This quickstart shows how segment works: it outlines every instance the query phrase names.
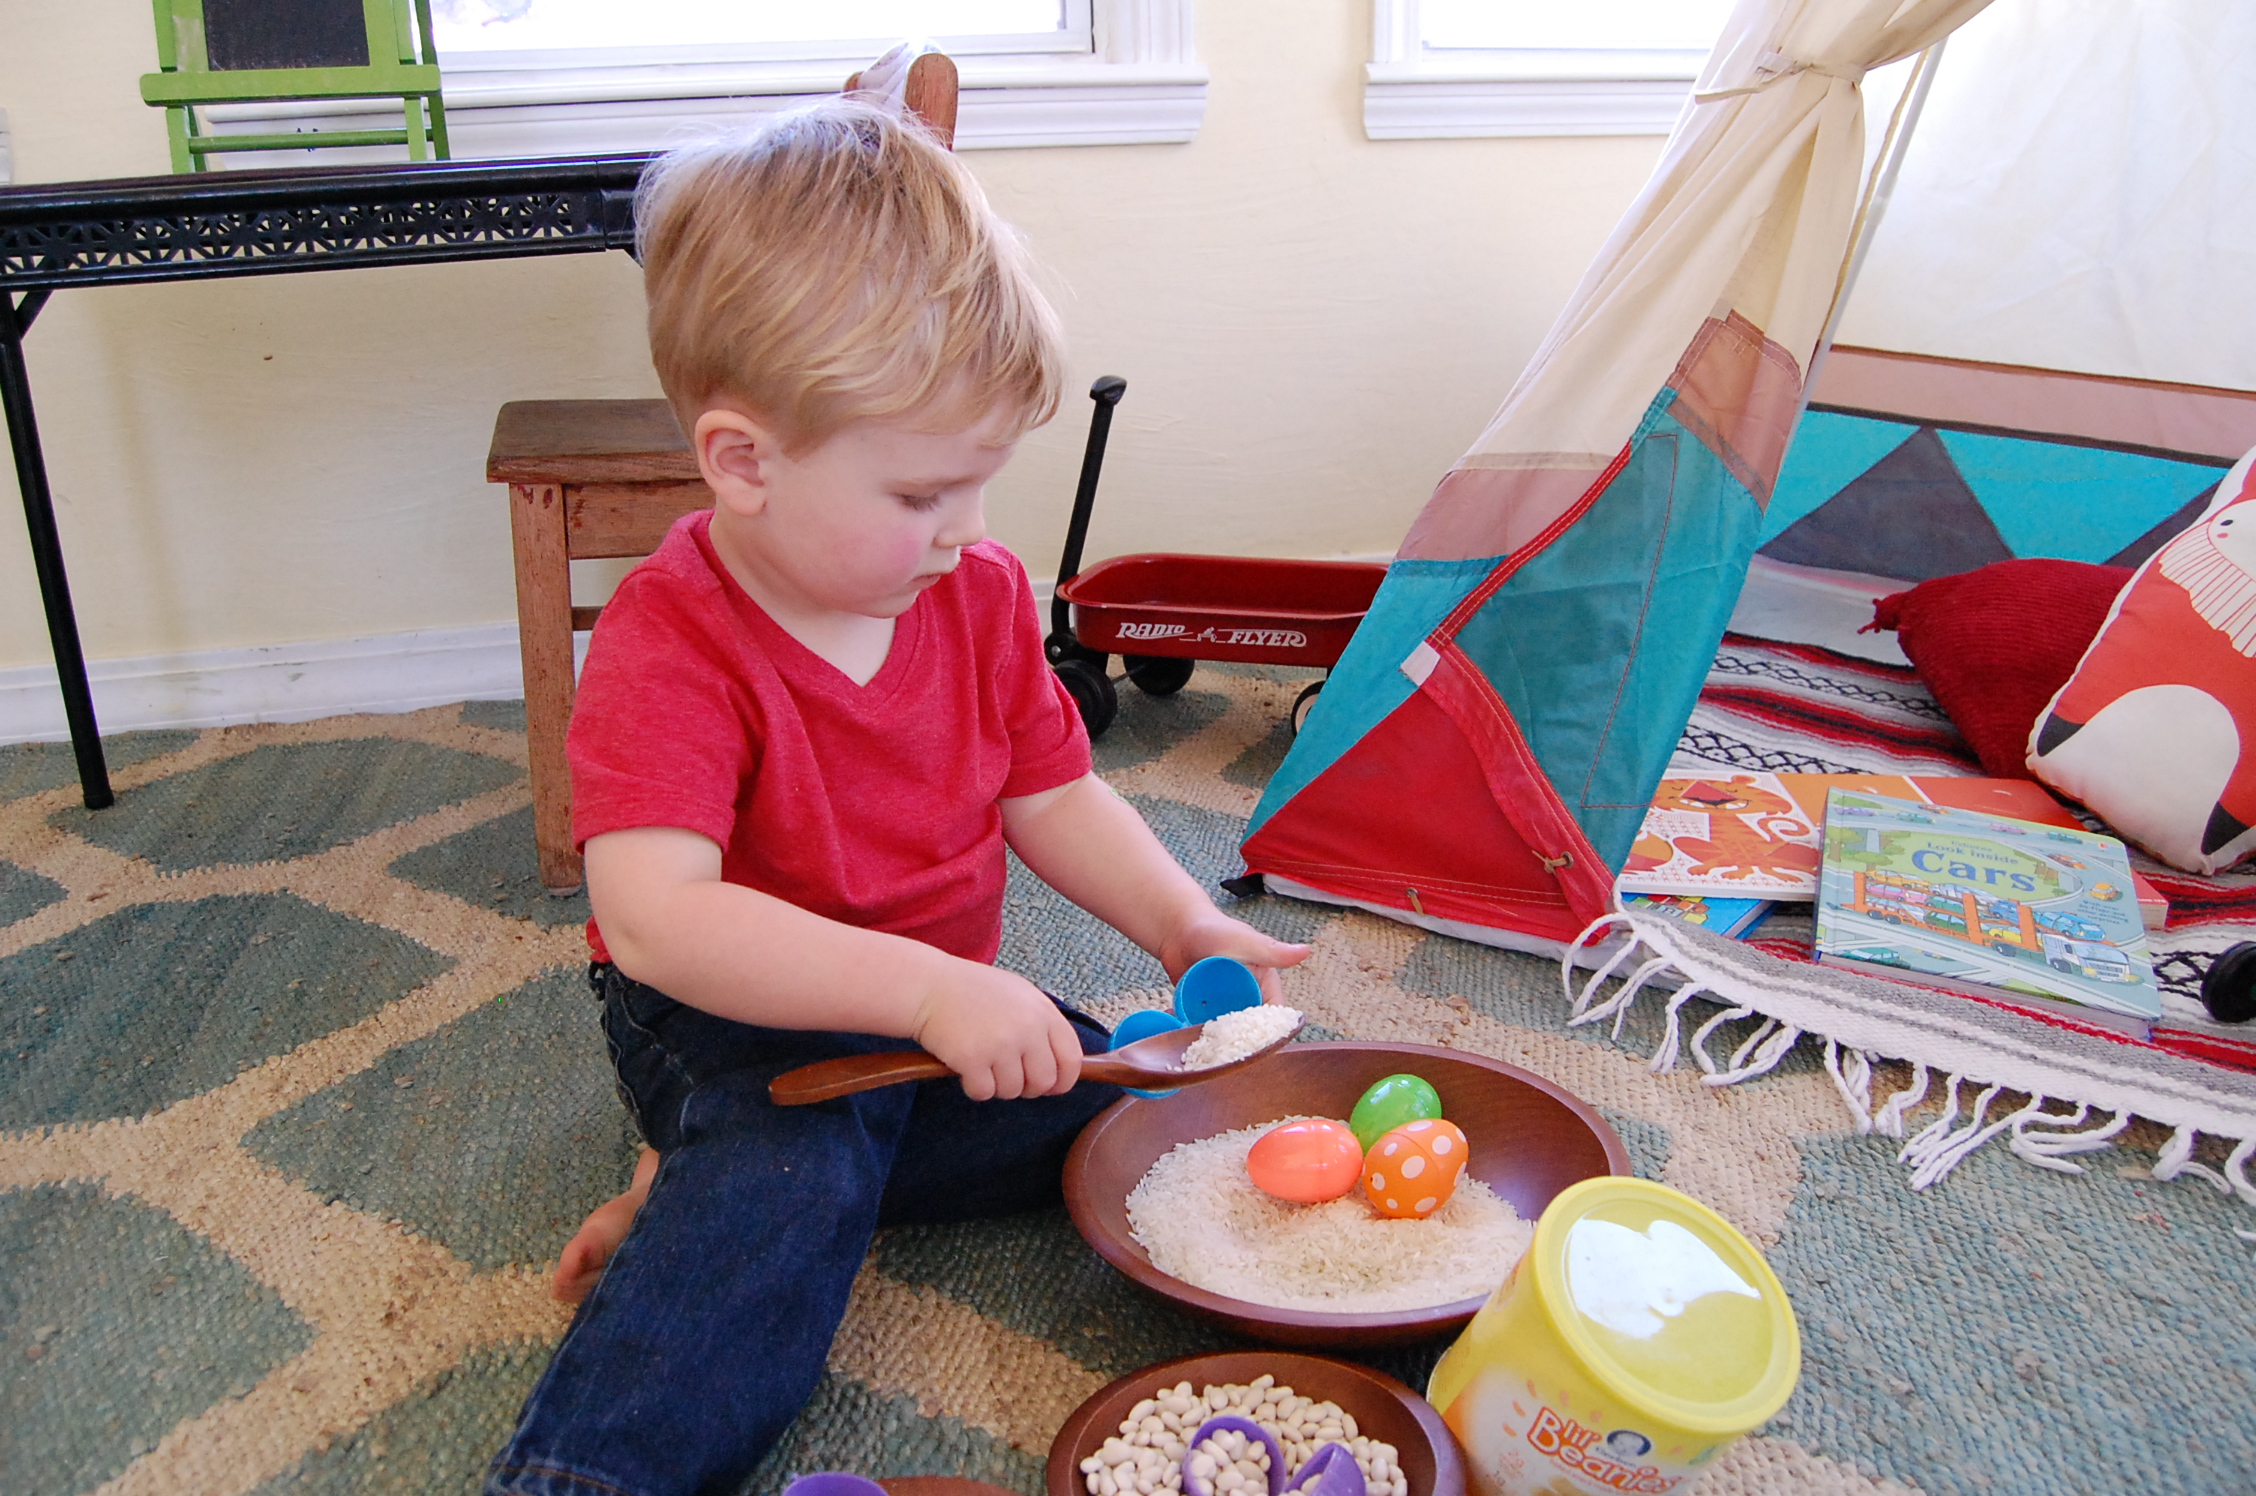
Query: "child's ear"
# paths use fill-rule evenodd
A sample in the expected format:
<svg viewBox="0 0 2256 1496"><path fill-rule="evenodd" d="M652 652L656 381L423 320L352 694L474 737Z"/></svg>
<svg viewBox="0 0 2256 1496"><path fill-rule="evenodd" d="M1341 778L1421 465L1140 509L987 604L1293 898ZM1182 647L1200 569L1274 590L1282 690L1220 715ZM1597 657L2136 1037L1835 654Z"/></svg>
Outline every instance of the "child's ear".
<svg viewBox="0 0 2256 1496"><path fill-rule="evenodd" d="M712 407L701 413L691 433L691 443L702 475L722 506L747 517L763 509L767 495L767 466L780 452L774 436L750 415L724 407Z"/></svg>

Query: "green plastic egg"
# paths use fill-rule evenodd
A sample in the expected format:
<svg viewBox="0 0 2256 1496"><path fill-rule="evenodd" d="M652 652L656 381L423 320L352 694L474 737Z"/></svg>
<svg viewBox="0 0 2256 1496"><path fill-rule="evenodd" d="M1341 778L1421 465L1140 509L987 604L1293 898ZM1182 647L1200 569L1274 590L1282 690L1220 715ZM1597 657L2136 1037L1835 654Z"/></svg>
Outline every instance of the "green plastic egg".
<svg viewBox="0 0 2256 1496"><path fill-rule="evenodd" d="M1424 1119L1440 1119L1443 1114L1440 1100L1433 1086L1420 1077L1404 1073L1385 1077L1370 1087L1354 1107L1349 1123L1350 1129L1366 1151L1384 1134L1408 1122Z"/></svg>

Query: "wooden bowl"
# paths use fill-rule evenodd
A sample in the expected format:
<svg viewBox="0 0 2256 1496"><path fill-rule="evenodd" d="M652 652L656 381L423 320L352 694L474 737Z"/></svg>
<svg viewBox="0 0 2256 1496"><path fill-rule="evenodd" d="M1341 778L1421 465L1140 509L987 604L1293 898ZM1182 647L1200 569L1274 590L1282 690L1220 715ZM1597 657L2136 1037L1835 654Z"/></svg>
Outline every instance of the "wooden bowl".
<svg viewBox="0 0 2256 1496"><path fill-rule="evenodd" d="M1248 1385L1265 1372L1300 1395L1334 1403L1355 1418L1360 1433L1395 1446L1411 1496L1465 1496L1465 1472L1458 1444L1438 1413L1409 1387L1375 1370L1323 1357L1277 1351L1247 1351L1191 1356L1149 1367L1114 1381L1087 1400L1065 1421L1052 1445L1046 1473L1046 1496L1089 1496L1079 1462L1096 1452L1138 1402L1187 1379L1195 1390L1218 1384Z"/></svg>
<svg viewBox="0 0 2256 1496"><path fill-rule="evenodd" d="M1254 1341L1300 1346L1378 1346L1426 1339L1461 1327L1481 1305L1486 1295L1440 1306L1380 1313L1333 1313L1259 1305L1192 1286L1158 1269L1130 1232L1125 1199L1159 1158L1179 1144L1298 1113L1345 1119L1367 1087L1395 1072L1421 1075L1438 1090L1445 1115L1468 1136L1470 1171L1532 1223L1555 1195L1582 1178L1631 1172L1627 1152L1610 1126L1585 1103L1543 1077L1483 1056L1436 1047L1363 1043L1294 1044L1244 1071L1156 1099L1126 1097L1088 1124L1071 1151L1063 1175L1066 1202L1077 1229L1098 1253L1135 1282Z"/></svg>

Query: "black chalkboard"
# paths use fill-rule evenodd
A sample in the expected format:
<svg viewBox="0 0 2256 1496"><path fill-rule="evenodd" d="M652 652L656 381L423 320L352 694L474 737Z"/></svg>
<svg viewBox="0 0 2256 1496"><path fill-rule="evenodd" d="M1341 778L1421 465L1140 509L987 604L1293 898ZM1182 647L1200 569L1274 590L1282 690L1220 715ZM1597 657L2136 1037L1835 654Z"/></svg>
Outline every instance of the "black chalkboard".
<svg viewBox="0 0 2256 1496"><path fill-rule="evenodd" d="M371 62L362 0L204 0L207 64L213 71L316 67L366 67Z"/></svg>

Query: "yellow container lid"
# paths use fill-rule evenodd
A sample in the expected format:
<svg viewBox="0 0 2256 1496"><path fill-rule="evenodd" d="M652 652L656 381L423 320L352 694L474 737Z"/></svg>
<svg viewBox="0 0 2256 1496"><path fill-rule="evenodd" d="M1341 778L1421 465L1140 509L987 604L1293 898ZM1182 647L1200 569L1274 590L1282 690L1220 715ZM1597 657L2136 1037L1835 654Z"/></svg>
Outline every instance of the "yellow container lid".
<svg viewBox="0 0 2256 1496"><path fill-rule="evenodd" d="M1799 1378L1799 1329L1784 1289L1755 1246L1714 1211L1676 1190L1635 1178L1599 1177L1579 1182L1554 1198L1541 1217L1528 1255L1544 1304L1567 1350L1591 1379L1634 1409L1691 1434L1733 1437L1758 1427L1784 1405Z"/></svg>

